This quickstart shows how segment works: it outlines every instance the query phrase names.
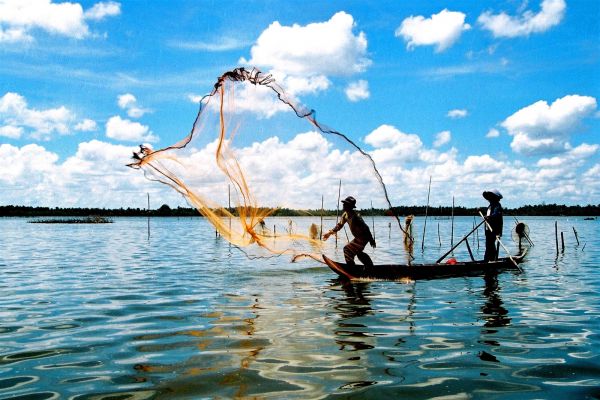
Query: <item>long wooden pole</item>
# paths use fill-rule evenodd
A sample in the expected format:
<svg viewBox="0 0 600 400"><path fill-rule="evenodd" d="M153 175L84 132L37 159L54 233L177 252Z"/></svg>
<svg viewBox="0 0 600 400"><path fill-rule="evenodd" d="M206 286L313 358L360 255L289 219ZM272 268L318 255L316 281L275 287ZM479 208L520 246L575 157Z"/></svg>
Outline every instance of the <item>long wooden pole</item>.
<svg viewBox="0 0 600 400"><path fill-rule="evenodd" d="M147 193L147 231L148 241L150 238L150 195L151 194Z"/></svg>
<svg viewBox="0 0 600 400"><path fill-rule="evenodd" d="M555 220L555 234L556 252L557 257L559 254L558 235L557 220L556 222Z"/></svg>
<svg viewBox="0 0 600 400"><path fill-rule="evenodd" d="M340 178L338 190L338 195L336 213L336 227L339 222L339 207L341 195L341 186L342 182ZM337 249L338 242L338 238L336 233L335 238L335 245Z"/></svg>
<svg viewBox="0 0 600 400"><path fill-rule="evenodd" d="M427 201L425 217L423 229L422 240L422 252L424 249L424 245L425 241L424 241L426 229L428 213L428 210L430 198L430 193L432 176L430 175L429 185L428 190Z"/></svg>
<svg viewBox="0 0 600 400"><path fill-rule="evenodd" d="M322 240L323 221L324 203L324 195L322 195L322 205L321 209L320 224L320 240Z"/></svg>
<svg viewBox="0 0 600 400"><path fill-rule="evenodd" d="M376 237L375 232L374 215L374 210L372 201L371 199L371 203L372 221L372 230L373 230L372 234L374 241Z"/></svg>
<svg viewBox="0 0 600 400"><path fill-rule="evenodd" d="M454 225L454 205L455 201L454 200L454 195L452 198L452 202L451 219L451 246L453 245L453 241Z"/></svg>
<svg viewBox="0 0 600 400"><path fill-rule="evenodd" d="M439 263L454 250L465 240L482 225L485 221L482 221L466 235L455 245L448 251L437 260L436 259L436 263Z"/></svg>
<svg viewBox="0 0 600 400"><path fill-rule="evenodd" d="M572 227L577 243L578 247L580 245L578 237L578 234L574 226Z"/></svg>

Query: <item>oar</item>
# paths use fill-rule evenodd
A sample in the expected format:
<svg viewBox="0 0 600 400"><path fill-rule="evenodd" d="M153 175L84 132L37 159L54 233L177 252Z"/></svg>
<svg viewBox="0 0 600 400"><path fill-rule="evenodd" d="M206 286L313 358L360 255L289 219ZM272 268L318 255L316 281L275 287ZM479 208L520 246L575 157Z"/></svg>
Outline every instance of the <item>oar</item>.
<svg viewBox="0 0 600 400"><path fill-rule="evenodd" d="M497 241L502 247L506 252L509 258L513 263L519 270L521 272L523 272L522 268L518 265L518 263L514 260L509 251L504 245L500 239L501 238L497 235L496 234L496 239ZM490 231L491 232L493 232L493 230L485 218L483 214L479 210L479 214L483 220Z"/></svg>
<svg viewBox="0 0 600 400"><path fill-rule="evenodd" d="M446 253L442 256L436 261L436 264L439 263L449 254L455 249L465 240L482 225L485 221L482 221L458 242Z"/></svg>

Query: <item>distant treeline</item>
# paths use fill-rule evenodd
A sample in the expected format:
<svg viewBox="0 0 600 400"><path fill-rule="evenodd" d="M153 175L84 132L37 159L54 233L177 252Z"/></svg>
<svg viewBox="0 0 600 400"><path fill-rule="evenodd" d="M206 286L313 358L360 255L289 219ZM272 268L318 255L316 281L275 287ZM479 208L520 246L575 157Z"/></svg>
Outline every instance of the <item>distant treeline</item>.
<svg viewBox="0 0 600 400"><path fill-rule="evenodd" d="M62 217L66 216L77 217L93 216L114 217L126 216L130 217L139 216L172 217L196 217L201 215L196 209L182 207L172 208L165 204L159 208L151 210L136 208L107 209L103 208L62 208L15 206L0 206L0 217ZM572 206L552 204L543 204L541 205L528 205L511 209L505 208L504 212L509 215L530 216L600 216L600 205ZM425 215L426 206L398 206L391 209L368 209L360 210L361 214L367 216L390 216L394 214L400 216L411 215L420 216ZM441 207L429 207L428 215L432 217L449 216L453 214L457 216L470 216L477 215L478 211L485 210L485 207L472 208L462 207ZM338 210L297 210L285 208L278 208L271 216L335 216ZM233 214L237 214L237 209L232 209Z"/></svg>

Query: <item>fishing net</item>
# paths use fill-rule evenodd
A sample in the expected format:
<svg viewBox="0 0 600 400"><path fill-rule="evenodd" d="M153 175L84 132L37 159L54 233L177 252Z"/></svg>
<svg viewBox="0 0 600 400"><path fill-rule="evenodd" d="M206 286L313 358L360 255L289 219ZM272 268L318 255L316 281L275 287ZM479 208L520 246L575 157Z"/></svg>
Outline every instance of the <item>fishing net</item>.
<svg viewBox="0 0 600 400"><path fill-rule="evenodd" d="M315 111L302 106L276 83L272 76L253 69L237 68L219 77L212 91L200 100L199 110L190 132L178 142L166 148L155 150L143 144L129 167L143 170L146 177L168 185L178 192L210 222L222 237L252 256L264 256L288 253L294 255L306 253L314 254L322 252L319 236L315 234L315 223L321 225L318 213L322 206L330 210L337 209L339 195L357 197L359 209L379 208L392 209L383 180L370 155L346 136L318 122ZM309 210L304 213L315 217L299 224L296 220L273 218L274 213L283 208ZM323 231L333 228L335 221L335 217L323 222ZM343 184L340 194L340 180Z"/></svg>

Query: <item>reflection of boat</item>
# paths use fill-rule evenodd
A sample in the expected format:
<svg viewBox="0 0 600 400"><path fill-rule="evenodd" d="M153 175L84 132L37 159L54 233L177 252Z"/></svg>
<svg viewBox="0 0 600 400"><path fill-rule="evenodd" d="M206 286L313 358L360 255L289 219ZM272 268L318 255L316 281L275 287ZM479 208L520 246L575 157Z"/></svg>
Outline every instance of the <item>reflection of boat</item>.
<svg viewBox="0 0 600 400"><path fill-rule="evenodd" d="M481 275L487 272L498 271L510 269L518 269L514 262L518 263L522 262L526 251L511 258L500 258L496 261L491 262L477 261L456 262L451 264L445 263L421 264L413 264L409 265L401 264L376 265L372 266L357 265L350 265L334 261L323 255L324 262L335 272L343 278L353 280L372 280L433 279L466 276L474 276Z"/></svg>

